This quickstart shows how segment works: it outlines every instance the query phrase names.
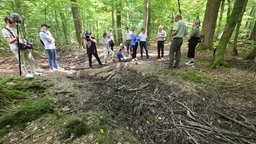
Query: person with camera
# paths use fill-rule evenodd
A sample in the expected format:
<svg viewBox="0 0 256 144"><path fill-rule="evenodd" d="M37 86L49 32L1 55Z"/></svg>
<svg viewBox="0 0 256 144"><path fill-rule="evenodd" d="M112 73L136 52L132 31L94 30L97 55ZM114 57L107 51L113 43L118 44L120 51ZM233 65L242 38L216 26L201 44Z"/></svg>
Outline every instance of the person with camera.
<svg viewBox="0 0 256 144"><path fill-rule="evenodd" d="M110 49L109 44L109 39L107 37L107 33L105 33L107 32L103 33L102 42L104 52L104 56L105 64L108 64L108 60L107 62L108 58L108 53L112 54L111 55L112 61L113 61L115 62L114 57L114 52Z"/></svg>
<svg viewBox="0 0 256 144"><path fill-rule="evenodd" d="M42 24L41 26L41 30L39 34L40 38L41 42L42 40L42 44L43 44L48 55L48 62L50 69L50 71L53 71L60 70L60 69L57 62L57 55L55 43L55 40L49 30L50 26L49 26L46 24Z"/></svg>
<svg viewBox="0 0 256 144"><path fill-rule="evenodd" d="M88 57L89 61L89 66L91 70L92 68L92 55L94 56L100 65L102 65L102 64L97 52L96 41L96 40L93 36L92 38L92 33L87 31L86 31L84 40L84 44L86 47Z"/></svg>
<svg viewBox="0 0 256 144"><path fill-rule="evenodd" d="M4 20L7 25L3 30L2 28L2 33L4 37L9 44L10 49L14 54L18 61L20 59L21 69L21 74L27 77L32 77L36 75L41 75L41 73L36 72L35 69L35 61L32 55L32 51L33 45L32 43L26 43L26 41L22 40L20 36L19 37L17 29L14 27L16 26L16 22L14 22L12 18L6 16ZM27 72L25 65L25 57L27 57L30 65L30 73ZM20 58L19 57L19 48L20 50ZM19 43L19 47L18 45Z"/></svg>

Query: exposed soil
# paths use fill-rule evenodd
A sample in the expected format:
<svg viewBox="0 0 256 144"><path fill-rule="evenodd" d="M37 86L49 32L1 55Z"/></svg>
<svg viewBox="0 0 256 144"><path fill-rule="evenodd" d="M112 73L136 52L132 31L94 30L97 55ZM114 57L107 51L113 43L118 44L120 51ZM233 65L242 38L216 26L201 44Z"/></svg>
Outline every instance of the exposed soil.
<svg viewBox="0 0 256 144"><path fill-rule="evenodd" d="M194 143L256 143L256 85L255 78L256 66L254 61L245 61L239 58L227 57L227 61L231 64L230 68L209 69L208 65L211 57L211 52L198 52L195 67L188 67L183 64L180 69L167 69L168 60L167 56L164 61L158 62L155 57L154 47L151 47L150 60L143 59L136 63L131 62L121 63L112 63L108 66L100 66L94 60L94 69L90 71L87 67L87 60L85 54L76 52L59 52L59 61L60 65L64 70L52 73L48 72L46 55L41 55L36 59L38 67L38 71L43 72L43 76L38 77L38 81L53 85L45 94L50 96L50 99L57 105L59 114L69 116L77 115L85 113L102 113L108 115L119 128L124 130L136 137L139 143L146 144ZM34 136L43 135L41 139L36 141L38 143L43 143L50 136L55 135L51 131L55 131L53 127L48 127L47 123L36 121L34 122L46 128L34 134L28 133L22 135L20 132L12 132L4 138L4 142L12 140L10 143L20 142L12 138L16 136L20 139L25 139L22 143L28 142L36 139ZM16 62L12 55L5 51L5 57L0 59L0 64L1 74L9 76L15 75L14 71L17 66ZM81 143L89 139L88 135L68 142ZM133 143L136 141L128 140L120 140L120 143ZM57 143L58 139L54 139L57 135L50 139ZM184 53L182 63L184 63L186 53ZM185 45L182 50L186 52ZM27 130L32 128L29 124ZM51 119L57 119L54 117L48 117ZM112 130L117 131L118 127Z"/></svg>

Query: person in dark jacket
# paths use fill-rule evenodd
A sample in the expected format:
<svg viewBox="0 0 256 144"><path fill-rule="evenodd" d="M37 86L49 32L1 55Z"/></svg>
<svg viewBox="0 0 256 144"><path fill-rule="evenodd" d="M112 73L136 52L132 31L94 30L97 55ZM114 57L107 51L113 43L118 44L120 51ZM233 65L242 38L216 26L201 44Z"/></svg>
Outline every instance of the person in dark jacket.
<svg viewBox="0 0 256 144"><path fill-rule="evenodd" d="M96 40L93 36L92 38L92 33L87 31L85 34L84 44L85 44L87 51L87 53L89 61L89 66L91 70L92 68L92 55L94 55L94 56L100 65L102 65L101 61L98 55L96 45Z"/></svg>
<svg viewBox="0 0 256 144"><path fill-rule="evenodd" d="M200 23L197 19L196 21L194 21L193 27L188 40L189 44L188 42L188 47L189 47L187 56L189 60L188 61L187 63L186 61L186 65L192 65L194 64L195 50L196 47L199 41L200 37L200 31L199 26L200 28Z"/></svg>

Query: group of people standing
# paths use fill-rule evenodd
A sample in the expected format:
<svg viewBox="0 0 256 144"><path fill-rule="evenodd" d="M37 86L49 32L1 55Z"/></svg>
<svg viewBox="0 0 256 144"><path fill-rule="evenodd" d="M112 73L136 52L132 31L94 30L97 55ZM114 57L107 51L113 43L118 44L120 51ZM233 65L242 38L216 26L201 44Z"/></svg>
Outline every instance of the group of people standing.
<svg viewBox="0 0 256 144"><path fill-rule="evenodd" d="M147 60L149 57L147 43L147 33L145 28L142 28L141 32L138 36L136 28L131 31L126 27L125 36L125 46L121 43L118 51L115 56L114 49L114 44L115 44L113 36L112 29L109 29L109 31L104 33L101 42L103 47L104 55L104 61L107 66L109 59L115 62L115 58L116 56L118 61L127 61L130 54L132 58L132 61L137 61L137 50L139 45L141 58L143 58L144 49L145 51ZM175 68L179 67L180 60L181 56L181 46L183 42L183 38L187 35L186 23L182 20L182 16L178 13L175 17L175 24L172 33L172 39L169 54L169 68ZM39 32L40 39L43 44L48 55L48 60L50 71L60 70L57 61L57 55L56 51L55 40L49 30L50 26L46 24L42 24L40 34ZM9 44L11 50L14 54L19 61L18 48L18 40L21 44L23 41L17 33L17 29L15 28L15 24L10 17L6 17L5 21L7 25L2 31L4 37ZM189 36L188 43L189 48L187 56L189 60L185 63L188 65L194 65L195 48L199 42L200 36L199 21L195 21L191 32ZM103 65L98 55L96 45L96 39L93 37L91 32L86 32L84 39L84 43L86 47L89 60L89 67L92 68L92 56L94 56L100 65ZM166 30L165 32L162 26L159 25L156 40L157 38L157 55L158 61L164 60L164 46L167 36ZM27 74L25 66L25 56L27 56L30 64L30 71L32 75L38 75L42 74L35 71L35 62L30 50L23 50L20 52L21 70L23 74ZM126 57L124 52L129 55Z"/></svg>
<svg viewBox="0 0 256 144"><path fill-rule="evenodd" d="M142 28L141 32L138 36L136 28L131 31L126 27L125 36L125 46L121 43L118 51L116 55L118 61L127 61L128 57L124 56L123 52L125 52L132 57L132 61L137 61L137 51L139 45L140 47L140 54L143 59L143 51L145 50L147 60L149 57L147 43L147 33L145 28ZM178 14L174 18L175 24L171 35L172 37L169 54L169 68L178 68L180 63L181 55L181 46L183 43L183 38L188 34L185 22L182 19L182 15ZM196 20L193 25L193 27L188 39L188 48L189 46L187 57L189 58L185 65L190 65L190 66L194 64L195 49L199 41L200 37L200 28L199 30L200 22ZM105 32L103 35L102 42L104 53L104 59L106 64L108 64L107 57L111 54L111 60L115 62L115 55L113 50L114 42L112 31L110 28L109 32ZM167 36L166 30L163 30L163 26L159 26L156 39L157 39L157 55L158 61L164 60L164 47ZM88 49L88 44L87 47Z"/></svg>

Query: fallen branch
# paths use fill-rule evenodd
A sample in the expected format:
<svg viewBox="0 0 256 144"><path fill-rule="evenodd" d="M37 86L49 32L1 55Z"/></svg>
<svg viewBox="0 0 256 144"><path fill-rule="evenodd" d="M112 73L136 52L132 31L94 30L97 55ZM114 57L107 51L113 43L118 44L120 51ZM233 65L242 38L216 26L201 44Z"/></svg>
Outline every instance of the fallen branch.
<svg viewBox="0 0 256 144"><path fill-rule="evenodd" d="M247 125L242 122L232 118L226 115L221 113L214 110L214 112L222 116L222 117L226 117L225 118L234 122L248 129L252 130L256 132L256 129L253 127L251 127Z"/></svg>
<svg viewBox="0 0 256 144"><path fill-rule="evenodd" d="M149 83L141 85L139 88L129 89L126 90L130 91L138 91L143 89L149 86Z"/></svg>
<svg viewBox="0 0 256 144"><path fill-rule="evenodd" d="M113 72L107 79L106 81L108 82L115 74L115 72Z"/></svg>

